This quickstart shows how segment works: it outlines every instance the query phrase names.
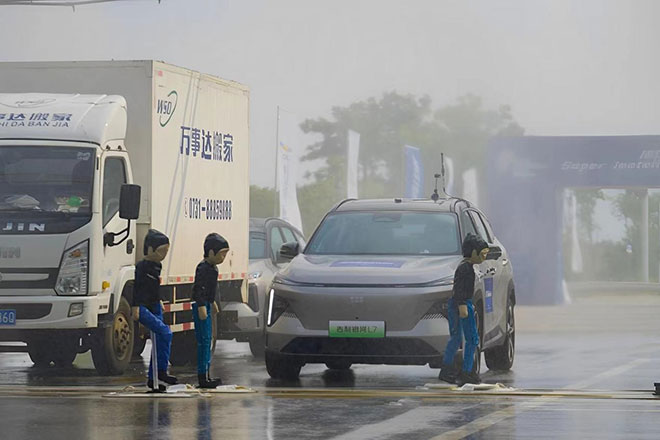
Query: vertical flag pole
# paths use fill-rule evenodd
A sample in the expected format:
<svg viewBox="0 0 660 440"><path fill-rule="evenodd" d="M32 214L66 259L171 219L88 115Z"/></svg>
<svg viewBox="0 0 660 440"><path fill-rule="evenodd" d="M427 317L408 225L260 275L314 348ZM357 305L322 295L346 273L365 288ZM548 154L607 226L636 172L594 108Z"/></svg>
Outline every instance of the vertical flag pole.
<svg viewBox="0 0 660 440"><path fill-rule="evenodd" d="M280 216L277 209L279 192L280 189L278 183L278 179L279 175L278 171L279 167L279 130L280 112L280 108L278 104L277 108L276 129L276 138L275 161L275 187L274 208L274 216L276 217Z"/></svg>

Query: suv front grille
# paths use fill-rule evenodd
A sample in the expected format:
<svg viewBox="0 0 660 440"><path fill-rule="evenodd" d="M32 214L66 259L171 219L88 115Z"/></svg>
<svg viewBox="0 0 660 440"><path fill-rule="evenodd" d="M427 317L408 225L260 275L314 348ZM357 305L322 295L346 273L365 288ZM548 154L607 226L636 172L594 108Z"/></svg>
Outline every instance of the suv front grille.
<svg viewBox="0 0 660 440"><path fill-rule="evenodd" d="M386 338L382 339L368 338L335 338L313 337L298 337L284 347L281 353L313 355L338 355L361 356L432 356L439 354L430 344L418 339L402 338Z"/></svg>

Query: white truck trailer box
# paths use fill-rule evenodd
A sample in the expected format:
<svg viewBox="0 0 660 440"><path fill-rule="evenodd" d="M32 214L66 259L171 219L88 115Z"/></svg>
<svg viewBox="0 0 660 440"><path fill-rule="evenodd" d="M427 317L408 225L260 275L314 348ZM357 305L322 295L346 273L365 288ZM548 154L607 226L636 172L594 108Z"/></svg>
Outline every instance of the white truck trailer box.
<svg viewBox="0 0 660 440"><path fill-rule="evenodd" d="M190 297L195 268L203 256L203 240L209 232L218 232L230 242L231 252L219 269L220 296L246 301L247 282L249 206L248 89L240 84L156 61L104 62L0 62L0 316L0 339L25 341L34 363L70 364L75 354L91 348L97 371L108 374L120 373L134 354L141 352L145 342L126 312L131 300L134 265L142 256L143 238L150 227L169 235L171 246L162 270L162 288L167 297L165 319L175 333L171 361L176 365L194 361L195 348ZM125 229L127 221L119 217L119 188L133 182L141 187L140 214L129 233L116 236L116 243L125 235L126 241L114 246L104 242L104 235ZM75 289L66 274L73 267L84 266L88 272L77 277ZM90 188L72 189L87 182Z"/></svg>

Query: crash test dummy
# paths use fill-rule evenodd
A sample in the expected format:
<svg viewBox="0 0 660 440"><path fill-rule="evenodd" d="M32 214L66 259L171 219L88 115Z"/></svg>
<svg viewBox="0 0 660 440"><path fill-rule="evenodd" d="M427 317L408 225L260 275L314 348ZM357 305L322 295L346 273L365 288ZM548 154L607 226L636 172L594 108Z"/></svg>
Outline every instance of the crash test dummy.
<svg viewBox="0 0 660 440"><path fill-rule="evenodd" d="M479 338L473 302L475 279L474 265L480 264L485 260L489 250L488 245L484 240L469 232L462 243L462 251L464 258L457 267L454 276L453 295L448 304L448 319L450 335L450 339L446 347L443 360L443 366L438 378L443 381L460 385L467 383L477 384L481 383L478 373L473 371L474 363L474 355L479 343ZM463 334L465 338L462 369L458 373L454 366L454 358L461 344Z"/></svg>
<svg viewBox="0 0 660 440"><path fill-rule="evenodd" d="M210 378L210 366L212 354L213 329L212 320L218 312L218 307L216 301L216 295L218 283L218 271L217 266L224 261L229 251L229 244L222 236L216 233L211 233L204 240L204 258L198 265L196 269L192 298L194 302L192 306L197 346L197 361L199 388L215 388L223 383L220 378Z"/></svg>
<svg viewBox="0 0 660 440"><path fill-rule="evenodd" d="M144 259L137 263L135 271L135 277L133 295L132 312L134 320L138 321L150 330L155 337L156 352L158 371L158 380L171 385L177 383L177 378L168 374L167 369L169 361L172 337L172 333L168 325L163 322L163 307L160 294L160 276L162 267L161 262L165 259L170 246L168 236L152 228L147 234L144 241ZM153 370L150 362L147 386L153 389ZM159 385L159 390L164 391L164 385Z"/></svg>

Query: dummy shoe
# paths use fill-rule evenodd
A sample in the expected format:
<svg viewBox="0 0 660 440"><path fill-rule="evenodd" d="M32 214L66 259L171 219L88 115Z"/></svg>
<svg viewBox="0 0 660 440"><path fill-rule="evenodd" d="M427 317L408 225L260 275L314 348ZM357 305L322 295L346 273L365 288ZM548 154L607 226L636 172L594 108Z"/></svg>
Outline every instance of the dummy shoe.
<svg viewBox="0 0 660 440"><path fill-rule="evenodd" d="M166 370L160 370L159 369L158 374L159 381L165 382L166 384L171 385L177 384L178 382L177 378L174 376L169 375Z"/></svg>
<svg viewBox="0 0 660 440"><path fill-rule="evenodd" d="M222 385L222 381L221 378L211 378L210 375L210 371L207 371L207 380L209 383L214 385L213 388L218 387L216 386Z"/></svg>
<svg viewBox="0 0 660 440"><path fill-rule="evenodd" d="M457 373L455 369L451 366L443 366L439 374L439 380L449 383L454 384L456 383L457 375Z"/></svg>
<svg viewBox="0 0 660 440"><path fill-rule="evenodd" d="M165 392L166 390L166 386L160 383L159 382L158 388L158 392ZM148 388L153 390L153 380L148 378L147 385Z"/></svg>
<svg viewBox="0 0 660 440"><path fill-rule="evenodd" d="M218 383L214 381L210 381L208 377L208 373L204 373L206 374L198 374L199 388L204 389L213 389L217 387L220 383Z"/></svg>
<svg viewBox="0 0 660 440"><path fill-rule="evenodd" d="M459 374L457 381L457 385L462 386L469 383L470 384L479 384L481 383L481 379L479 375L477 373L473 372L468 373L463 371Z"/></svg>

